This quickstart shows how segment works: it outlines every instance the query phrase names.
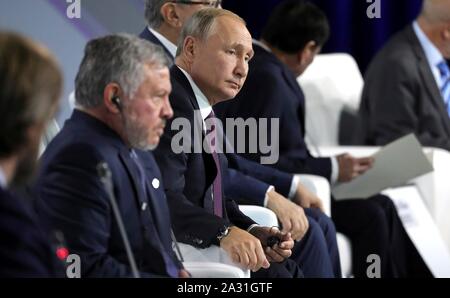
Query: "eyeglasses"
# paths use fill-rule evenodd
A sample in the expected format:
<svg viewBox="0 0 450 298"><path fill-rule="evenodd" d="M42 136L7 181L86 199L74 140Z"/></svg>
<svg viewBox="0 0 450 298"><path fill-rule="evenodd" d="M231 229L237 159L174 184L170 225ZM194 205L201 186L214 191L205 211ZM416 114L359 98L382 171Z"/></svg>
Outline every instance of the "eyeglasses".
<svg viewBox="0 0 450 298"><path fill-rule="evenodd" d="M208 1L198 1L180 0L172 0L174 1L169 1L173 3L174 3L190 5L206 5L212 7L218 8L222 4L222 0Z"/></svg>

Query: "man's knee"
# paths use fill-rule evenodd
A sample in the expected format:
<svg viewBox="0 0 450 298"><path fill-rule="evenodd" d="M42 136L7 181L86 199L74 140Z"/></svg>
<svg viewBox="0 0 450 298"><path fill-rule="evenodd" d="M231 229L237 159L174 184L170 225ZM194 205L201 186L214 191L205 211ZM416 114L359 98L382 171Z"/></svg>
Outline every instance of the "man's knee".
<svg viewBox="0 0 450 298"><path fill-rule="evenodd" d="M324 234L329 235L334 235L335 237L336 231L335 225L331 218L318 209L314 208L308 208L306 209L305 210L306 214L312 218L318 223Z"/></svg>
<svg viewBox="0 0 450 298"><path fill-rule="evenodd" d="M271 266L267 269L262 268L256 272L252 272L251 275L252 278L302 278L304 277L303 273L297 263L292 260L288 259L280 263L271 263Z"/></svg>
<svg viewBox="0 0 450 298"><path fill-rule="evenodd" d="M378 194L378 195L371 197L369 200L376 202L385 212L386 213L392 212L396 212L396 208L395 205L390 197L384 195Z"/></svg>

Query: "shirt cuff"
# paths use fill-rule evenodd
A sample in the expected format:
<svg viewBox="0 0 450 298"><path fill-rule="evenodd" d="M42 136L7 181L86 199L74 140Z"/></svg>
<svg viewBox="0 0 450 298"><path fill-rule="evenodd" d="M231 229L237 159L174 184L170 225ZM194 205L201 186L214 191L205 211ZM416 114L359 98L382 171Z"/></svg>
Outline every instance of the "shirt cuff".
<svg viewBox="0 0 450 298"><path fill-rule="evenodd" d="M264 207L267 207L269 196L268 198L268 193L272 191L273 190L275 190L274 186L270 185L265 194L264 203Z"/></svg>
<svg viewBox="0 0 450 298"><path fill-rule="evenodd" d="M254 227L258 227L260 225L258 224L253 224L247 229L247 232L251 233L250 232Z"/></svg>
<svg viewBox="0 0 450 298"><path fill-rule="evenodd" d="M339 165L336 157L330 157L331 163L331 171L330 184L333 185L337 182L339 175Z"/></svg>
<svg viewBox="0 0 450 298"><path fill-rule="evenodd" d="M295 197L298 187L298 186L300 182L300 176L298 175L294 175L292 180L290 190L288 196L288 198L292 201Z"/></svg>

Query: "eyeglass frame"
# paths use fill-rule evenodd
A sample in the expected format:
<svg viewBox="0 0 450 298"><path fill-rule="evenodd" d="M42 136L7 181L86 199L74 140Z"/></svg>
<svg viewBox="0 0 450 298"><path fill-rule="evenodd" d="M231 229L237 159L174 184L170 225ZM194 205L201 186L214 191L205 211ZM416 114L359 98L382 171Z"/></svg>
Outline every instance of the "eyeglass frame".
<svg viewBox="0 0 450 298"><path fill-rule="evenodd" d="M172 0L171 3L179 4L192 5L207 5L211 7L217 8L222 5L222 0L199 1L181 0Z"/></svg>

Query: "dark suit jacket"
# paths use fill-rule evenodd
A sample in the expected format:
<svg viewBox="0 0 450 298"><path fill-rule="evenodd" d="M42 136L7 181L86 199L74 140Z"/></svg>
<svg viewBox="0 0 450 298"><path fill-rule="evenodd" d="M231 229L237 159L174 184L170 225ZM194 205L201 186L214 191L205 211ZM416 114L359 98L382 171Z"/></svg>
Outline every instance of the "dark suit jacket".
<svg viewBox="0 0 450 298"><path fill-rule="evenodd" d="M143 277L168 276L165 260L172 261L179 269L181 265L174 255L170 233L171 220L162 184L156 190L150 182L154 179L162 181L159 170L151 153L135 150L141 161L147 178L147 196L143 188L136 165L130 156L130 150L116 133L102 122L81 111L75 110L60 132L48 146L41 159L41 169L36 182L35 191L37 196L36 207L40 214L54 228L63 232L71 253L79 254L81 258L82 277L131 277L132 275L125 249L106 191L98 176L96 166L101 162L107 162L111 171L115 195L138 267ZM144 201L148 207L142 208Z"/></svg>
<svg viewBox="0 0 450 298"><path fill-rule="evenodd" d="M41 277L56 277L58 273L62 273L58 269L62 269L62 264L59 268L56 258L56 248L52 247L49 235L43 231L42 226L29 206L23 199L0 187L0 237L1 241L0 250L0 278Z"/></svg>
<svg viewBox="0 0 450 298"><path fill-rule="evenodd" d="M273 170L243 158L233 153L225 155L229 161L229 167L224 174L224 182L225 194L234 198L237 202L245 204L263 205L265 194L270 184L275 186L277 191L283 195L288 196L292 179L292 175ZM161 46L165 51L169 59L173 62L173 59L170 53L164 46L156 36L151 33L146 27L139 36L153 43Z"/></svg>
<svg viewBox="0 0 450 298"><path fill-rule="evenodd" d="M237 204L232 200L224 197L222 202L224 213L222 218L213 214L212 209L208 210L208 203L211 199L212 184L217 174L217 168L211 154L202 149L200 153L195 153L194 133L201 136L199 141L203 142L204 135L201 118L194 117L194 113L199 109L194 93L187 79L177 66L172 66L171 71L172 92L170 96L170 101L175 116L167 123L165 131L155 152L155 158L160 167L173 220L176 237L180 241L198 247L208 247L213 244L217 244L217 236L222 228L231 223L243 229L247 229L254 222L239 211ZM187 119L192 129L182 136L186 137L187 148L180 153L174 153L171 144L174 137L180 133L177 128L171 129L171 125L178 118ZM219 154L222 177L226 177L224 173L227 169L227 160L223 154ZM198 130L194 132L196 126Z"/></svg>
<svg viewBox="0 0 450 298"><path fill-rule="evenodd" d="M422 145L442 148L450 151L450 120L438 86L437 85L421 45L411 25L395 35L377 55L371 63L365 76L365 84L360 109L360 117L362 122L360 136L362 143L369 145L383 145L412 132L416 134Z"/></svg>
<svg viewBox="0 0 450 298"><path fill-rule="evenodd" d="M280 158L273 166L281 170L291 173L309 173L322 176L329 179L331 175L331 162L329 158L315 158L311 156L304 141L304 127L305 120L304 95L291 71L271 53L265 50L258 45L254 44L255 55L250 62L248 77L241 91L235 99L218 104L214 108L217 116L223 121L227 118L276 118L280 120L279 143ZM248 153L242 155L257 162L263 153L259 152L255 154ZM268 131L271 131L270 121L268 121ZM267 142L272 143L270 134Z"/></svg>

